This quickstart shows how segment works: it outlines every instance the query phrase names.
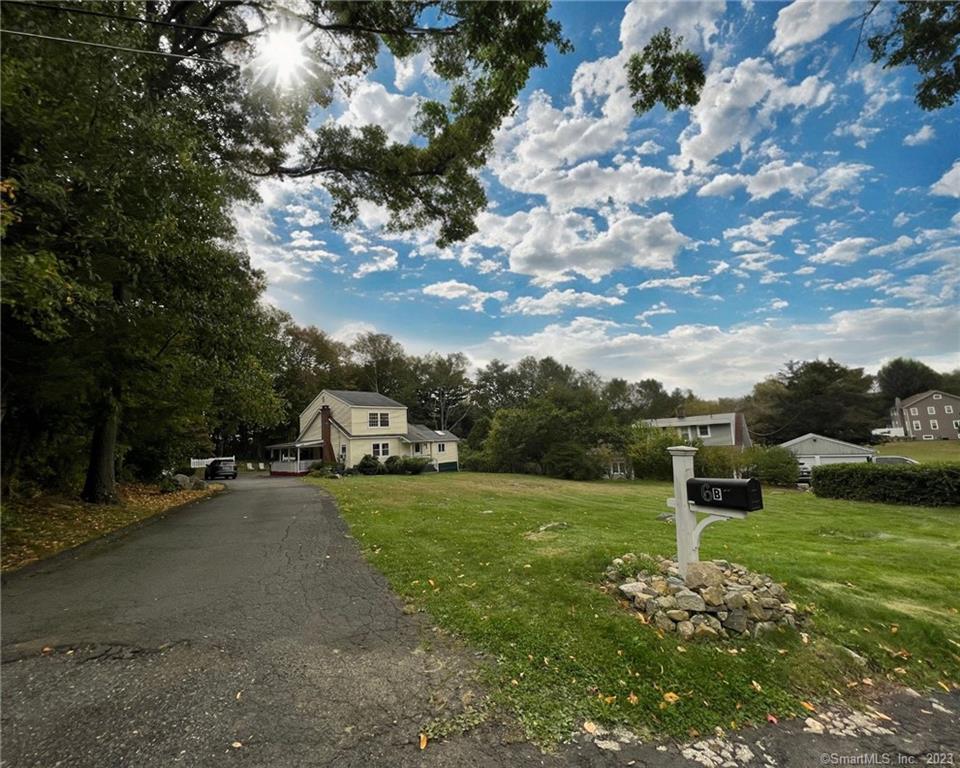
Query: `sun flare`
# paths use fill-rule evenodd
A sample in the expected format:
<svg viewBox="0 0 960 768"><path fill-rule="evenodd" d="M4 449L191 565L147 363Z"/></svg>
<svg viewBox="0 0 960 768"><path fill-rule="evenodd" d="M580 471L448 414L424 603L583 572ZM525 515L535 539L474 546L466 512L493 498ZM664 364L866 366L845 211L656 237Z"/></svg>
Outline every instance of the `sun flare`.
<svg viewBox="0 0 960 768"><path fill-rule="evenodd" d="M308 32L284 25L269 31L259 40L255 57L252 63L255 82L282 91L294 89L304 84L313 74L313 64L310 57L307 41Z"/></svg>

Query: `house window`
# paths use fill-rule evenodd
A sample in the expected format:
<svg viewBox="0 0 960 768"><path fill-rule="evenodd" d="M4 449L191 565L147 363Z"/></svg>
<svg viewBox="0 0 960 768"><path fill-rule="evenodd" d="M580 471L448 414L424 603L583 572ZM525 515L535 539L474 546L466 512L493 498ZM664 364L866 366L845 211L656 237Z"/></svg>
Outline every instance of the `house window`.
<svg viewBox="0 0 960 768"><path fill-rule="evenodd" d="M445 444L443 443L437 443L436 446L436 451L439 453L445 452Z"/></svg>
<svg viewBox="0 0 960 768"><path fill-rule="evenodd" d="M379 413L380 427L389 427L389 413Z"/></svg>
<svg viewBox="0 0 960 768"><path fill-rule="evenodd" d="M948 414L950 414L954 413L954 409L952 405L945 405L944 408L944 412Z"/></svg>
<svg viewBox="0 0 960 768"><path fill-rule="evenodd" d="M932 435L923 435L922 438L924 440L934 440L934 436Z"/></svg>
<svg viewBox="0 0 960 768"><path fill-rule="evenodd" d="M930 415L935 415L936 413L936 408L933 406L928 406L927 409L927 414Z"/></svg>
<svg viewBox="0 0 960 768"><path fill-rule="evenodd" d="M711 432L710 431L710 425L698 425L697 429L698 433L698 436L703 437L710 437Z"/></svg>
<svg viewBox="0 0 960 768"><path fill-rule="evenodd" d="M939 430L938 421L936 420L930 420L930 422L929 422L931 430Z"/></svg>
<svg viewBox="0 0 960 768"><path fill-rule="evenodd" d="M378 458L385 457L389 457L389 443L373 443L373 456Z"/></svg>
<svg viewBox="0 0 960 768"><path fill-rule="evenodd" d="M919 409L915 407L911 407L913 408L910 408L910 414L913 415L918 415L919 413Z"/></svg>
<svg viewBox="0 0 960 768"><path fill-rule="evenodd" d="M421 453L421 444L419 443L415 443L414 448L414 453L418 454Z"/></svg>
<svg viewBox="0 0 960 768"><path fill-rule="evenodd" d="M953 426L955 430L960 431L960 420L954 420L953 422Z"/></svg>
<svg viewBox="0 0 960 768"><path fill-rule="evenodd" d="M913 421L912 423L913 427L913 431L918 432L922 429L921 424L919 421Z"/></svg>
<svg viewBox="0 0 960 768"><path fill-rule="evenodd" d="M942 395L940 394L934 394L933 397L934 400L938 400L942 399Z"/></svg>
<svg viewBox="0 0 960 768"><path fill-rule="evenodd" d="M382 413L372 412L368 414L368 426L373 427L389 427L389 413Z"/></svg>

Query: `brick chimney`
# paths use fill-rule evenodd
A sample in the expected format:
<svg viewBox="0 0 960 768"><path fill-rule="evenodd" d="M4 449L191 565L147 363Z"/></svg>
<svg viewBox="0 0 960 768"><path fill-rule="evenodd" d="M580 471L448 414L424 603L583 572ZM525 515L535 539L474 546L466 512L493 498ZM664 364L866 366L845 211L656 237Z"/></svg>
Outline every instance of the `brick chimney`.
<svg viewBox="0 0 960 768"><path fill-rule="evenodd" d="M322 448L322 460L325 464L336 465L336 460L332 444L331 429L331 409L329 405L323 405L321 408L321 435L323 443Z"/></svg>

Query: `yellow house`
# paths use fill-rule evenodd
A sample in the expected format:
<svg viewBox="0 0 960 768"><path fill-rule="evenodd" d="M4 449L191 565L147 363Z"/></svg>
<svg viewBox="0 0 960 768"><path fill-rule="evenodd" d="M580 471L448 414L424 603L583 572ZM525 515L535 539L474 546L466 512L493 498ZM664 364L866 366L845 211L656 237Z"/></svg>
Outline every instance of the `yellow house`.
<svg viewBox="0 0 960 768"><path fill-rule="evenodd" d="M312 463L318 461L350 467L356 466L365 455L370 455L383 462L393 455L421 457L430 460L435 471L459 471L458 438L449 431L438 431L423 425L407 423L407 406L378 393L340 390L322 390L299 416L299 435L295 441L268 446L271 462L271 474L305 474Z"/></svg>

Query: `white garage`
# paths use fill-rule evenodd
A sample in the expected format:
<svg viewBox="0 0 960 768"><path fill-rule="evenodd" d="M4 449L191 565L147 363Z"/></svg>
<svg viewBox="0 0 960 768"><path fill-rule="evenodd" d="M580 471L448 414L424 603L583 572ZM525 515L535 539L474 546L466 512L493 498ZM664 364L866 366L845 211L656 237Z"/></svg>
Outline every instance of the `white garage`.
<svg viewBox="0 0 960 768"><path fill-rule="evenodd" d="M782 443L781 447L788 449L795 455L801 467L810 470L814 467L827 464L869 462L877 452L873 449L813 433L809 433L792 440Z"/></svg>

